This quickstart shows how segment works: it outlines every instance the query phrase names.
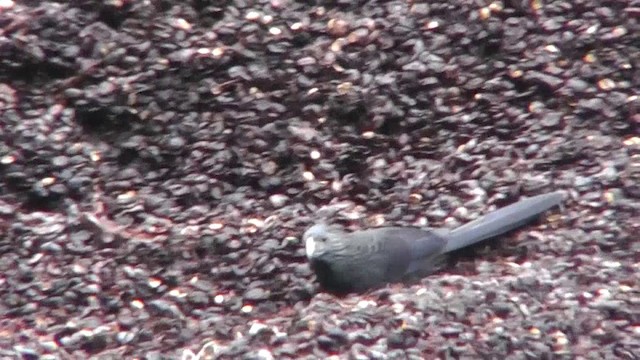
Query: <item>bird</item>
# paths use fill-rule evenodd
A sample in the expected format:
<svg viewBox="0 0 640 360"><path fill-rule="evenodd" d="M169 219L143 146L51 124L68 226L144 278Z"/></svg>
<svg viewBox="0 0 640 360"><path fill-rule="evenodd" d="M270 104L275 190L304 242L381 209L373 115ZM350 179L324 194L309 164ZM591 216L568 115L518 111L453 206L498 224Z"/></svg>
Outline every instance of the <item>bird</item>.
<svg viewBox="0 0 640 360"><path fill-rule="evenodd" d="M349 232L339 226L320 223L313 225L304 232L302 239L305 244L306 256L320 286L329 292L338 293L363 292L376 287L431 273L443 263L448 253L497 236L523 226L554 206L561 204L565 196L563 191L555 191L527 198L489 213L452 230L447 228L389 227L381 227Z"/></svg>

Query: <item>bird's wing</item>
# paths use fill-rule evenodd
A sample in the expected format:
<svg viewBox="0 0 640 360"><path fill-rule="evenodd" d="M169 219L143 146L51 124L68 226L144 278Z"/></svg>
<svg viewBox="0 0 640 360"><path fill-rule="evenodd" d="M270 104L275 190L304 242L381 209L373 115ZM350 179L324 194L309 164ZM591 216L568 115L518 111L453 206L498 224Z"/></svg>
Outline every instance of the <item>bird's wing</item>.
<svg viewBox="0 0 640 360"><path fill-rule="evenodd" d="M413 265L415 261L422 262L426 259L442 253L443 250L446 245L446 239L441 236L438 232L418 228L406 227L384 227L356 232L351 235L356 234L358 241L367 243L363 247L369 247L366 251L370 254L376 253L381 254L386 263L386 274L389 281L394 281L400 279L410 272L415 271L415 266Z"/></svg>

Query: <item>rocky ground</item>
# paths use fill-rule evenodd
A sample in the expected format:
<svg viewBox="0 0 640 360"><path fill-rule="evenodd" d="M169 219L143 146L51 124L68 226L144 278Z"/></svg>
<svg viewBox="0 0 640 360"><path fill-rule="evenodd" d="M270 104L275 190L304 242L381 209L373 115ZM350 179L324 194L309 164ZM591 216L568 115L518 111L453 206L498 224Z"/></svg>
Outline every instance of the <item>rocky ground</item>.
<svg viewBox="0 0 640 360"><path fill-rule="evenodd" d="M0 0L0 358L83 359L326 359L526 359L638 359L640 349L640 1L517 1L303 1L282 0L176 1L162 0L56 1ZM319 290L306 263L300 235L312 223L326 219L355 229L386 224L451 227L527 196L558 189L568 192L564 206L521 230L461 253L443 271L410 284L395 284L363 294L336 297Z"/></svg>

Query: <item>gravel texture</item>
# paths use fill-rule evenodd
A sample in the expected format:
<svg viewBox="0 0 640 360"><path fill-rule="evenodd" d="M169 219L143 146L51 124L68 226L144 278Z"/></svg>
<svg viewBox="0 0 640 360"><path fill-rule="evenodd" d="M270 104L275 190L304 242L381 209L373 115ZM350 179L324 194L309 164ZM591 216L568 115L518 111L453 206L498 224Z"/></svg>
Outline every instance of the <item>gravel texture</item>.
<svg viewBox="0 0 640 360"><path fill-rule="evenodd" d="M0 4L0 358L45 359L463 359L639 359L640 346L640 0L483 1L303 1L281 0L177 1L161 0L53 1L9 0ZM519 231L460 253L445 270L409 284L394 284L363 294L337 298L318 289L304 256L300 235L310 224L326 218L354 229L385 224L452 227L519 198L557 189L568 191L564 208Z"/></svg>

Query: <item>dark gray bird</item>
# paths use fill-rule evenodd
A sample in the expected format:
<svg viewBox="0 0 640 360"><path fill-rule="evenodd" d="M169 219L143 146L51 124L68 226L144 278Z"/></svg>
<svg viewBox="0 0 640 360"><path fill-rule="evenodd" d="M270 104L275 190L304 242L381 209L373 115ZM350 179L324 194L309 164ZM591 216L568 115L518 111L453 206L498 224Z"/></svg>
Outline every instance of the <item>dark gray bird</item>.
<svg viewBox="0 0 640 360"><path fill-rule="evenodd" d="M445 254L510 231L523 225L535 218L541 213L561 203L564 196L562 190L525 199L490 213L453 230L440 228L436 229L424 229L408 227L383 227L347 233L339 227L322 224L313 225L303 235L307 256L321 286L331 292L341 293L361 291L387 283L401 280L413 275L426 274L442 263Z"/></svg>

